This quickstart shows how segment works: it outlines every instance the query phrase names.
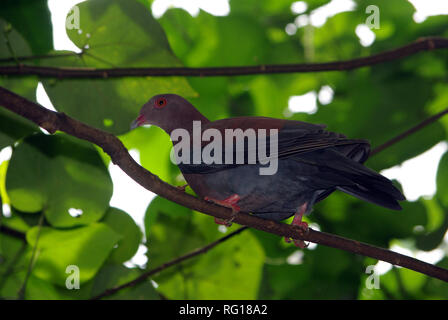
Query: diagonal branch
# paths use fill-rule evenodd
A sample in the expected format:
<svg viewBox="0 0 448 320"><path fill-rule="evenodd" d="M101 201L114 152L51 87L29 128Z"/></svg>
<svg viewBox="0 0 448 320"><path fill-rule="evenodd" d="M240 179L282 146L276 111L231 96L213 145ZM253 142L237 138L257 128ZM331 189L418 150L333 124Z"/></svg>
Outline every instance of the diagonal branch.
<svg viewBox="0 0 448 320"><path fill-rule="evenodd" d="M442 111L426 119L425 119L413 127L398 135L379 146L373 149L370 154L372 156L380 152L396 143L417 132L425 127L430 124L433 123L443 116L447 114L448 114L448 109L446 109Z"/></svg>
<svg viewBox="0 0 448 320"><path fill-rule="evenodd" d="M26 234L20 231L18 231L9 227L4 225L0 225L0 233L13 237L20 240L24 242L26 242Z"/></svg>
<svg viewBox="0 0 448 320"><path fill-rule="evenodd" d="M65 52L49 54L37 55L23 56L6 58L2 58L0 59L0 63L3 63L16 62L16 64L20 64L21 61L38 60L50 59L55 58L81 56L85 52L83 51L79 53L70 51L69 52Z"/></svg>
<svg viewBox="0 0 448 320"><path fill-rule="evenodd" d="M177 67L156 68L152 67L144 68L106 68L102 69L92 68L52 67L26 65L22 64L11 66L0 66L0 75L7 75L24 76L35 75L48 78L83 78L96 79L124 77L163 76L191 76L198 77L221 76L235 76L259 74L295 73L302 72L316 72L350 70L404 58L422 51L425 51L448 48L448 38L438 37L429 37L420 39L401 47L386 51L366 57L357 58L349 60L319 63L299 64L289 64L246 66L222 67L203 67L199 68ZM30 59L30 57L23 57L22 60Z"/></svg>
<svg viewBox="0 0 448 320"><path fill-rule="evenodd" d="M117 165L134 180L145 188L169 200L189 208L217 218L227 220L233 217L232 211L227 208L210 203L194 197L181 191L177 188L166 183L150 172L142 167L131 157L121 141L113 135L85 124L70 117L63 113L51 111L8 90L0 87L0 104L13 112L26 118L52 133L59 130L71 135L98 145L110 156L113 163ZM240 213L233 219L235 223L281 236L312 242L336 248L398 265L448 282L448 270L421 261L389 250L373 246L353 240L311 229L305 231L298 226L290 225L260 218L254 215Z"/></svg>

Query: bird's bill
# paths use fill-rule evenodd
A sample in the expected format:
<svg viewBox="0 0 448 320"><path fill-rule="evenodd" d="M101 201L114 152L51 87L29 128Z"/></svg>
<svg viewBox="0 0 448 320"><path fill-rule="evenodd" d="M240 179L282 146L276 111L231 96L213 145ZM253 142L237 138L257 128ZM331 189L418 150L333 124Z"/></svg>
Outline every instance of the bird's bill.
<svg viewBox="0 0 448 320"><path fill-rule="evenodd" d="M143 115L139 115L131 124L131 127L130 125L131 130L143 125L144 123L145 125L145 121L146 121Z"/></svg>

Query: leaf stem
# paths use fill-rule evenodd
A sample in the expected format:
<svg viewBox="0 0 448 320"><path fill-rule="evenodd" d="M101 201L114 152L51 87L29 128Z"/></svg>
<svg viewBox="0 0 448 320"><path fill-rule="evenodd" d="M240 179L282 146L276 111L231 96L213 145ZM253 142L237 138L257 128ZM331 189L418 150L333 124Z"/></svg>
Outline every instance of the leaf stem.
<svg viewBox="0 0 448 320"><path fill-rule="evenodd" d="M24 281L21 287L18 292L18 298L19 300L23 300L25 298L26 286L29 278L32 272L37 256L38 247L38 243L40 236L40 235L44 220L44 212L42 212L39 219L35 245L34 244L33 249L28 268Z"/></svg>

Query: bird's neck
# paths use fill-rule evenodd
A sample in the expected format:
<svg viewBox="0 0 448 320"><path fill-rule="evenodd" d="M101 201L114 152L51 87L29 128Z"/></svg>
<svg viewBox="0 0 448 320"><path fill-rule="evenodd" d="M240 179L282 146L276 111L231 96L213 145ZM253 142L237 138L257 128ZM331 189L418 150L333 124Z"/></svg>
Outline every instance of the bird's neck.
<svg viewBox="0 0 448 320"><path fill-rule="evenodd" d="M172 119L174 120L167 124L166 128L164 128L166 132L170 135L176 129L181 128L187 130L191 134L193 133L193 129L195 124L197 127L199 121L202 128L206 124L210 123L210 121L198 111L196 110L188 115L183 114L179 114L177 119Z"/></svg>

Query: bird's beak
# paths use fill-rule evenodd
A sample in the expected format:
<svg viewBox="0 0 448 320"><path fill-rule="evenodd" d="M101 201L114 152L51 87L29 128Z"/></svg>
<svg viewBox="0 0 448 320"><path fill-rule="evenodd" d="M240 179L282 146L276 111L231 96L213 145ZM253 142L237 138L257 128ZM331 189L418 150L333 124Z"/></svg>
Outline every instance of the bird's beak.
<svg viewBox="0 0 448 320"><path fill-rule="evenodd" d="M143 115L140 114L131 124L130 128L131 130L136 128L144 124L145 123L145 119Z"/></svg>

